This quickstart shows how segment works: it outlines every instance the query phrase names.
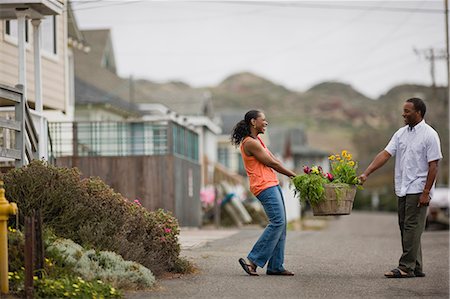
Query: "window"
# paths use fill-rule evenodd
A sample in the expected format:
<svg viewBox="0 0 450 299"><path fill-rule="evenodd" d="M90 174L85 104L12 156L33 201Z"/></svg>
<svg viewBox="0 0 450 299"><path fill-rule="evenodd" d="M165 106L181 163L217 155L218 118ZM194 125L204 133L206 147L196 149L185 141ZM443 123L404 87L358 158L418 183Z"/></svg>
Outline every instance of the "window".
<svg viewBox="0 0 450 299"><path fill-rule="evenodd" d="M49 16L42 20L41 25L41 43L42 41L41 47L45 52L53 54L57 54L56 35L56 16ZM11 38L12 42L17 43L18 33L18 25L17 20L6 20L5 23L5 34ZM31 25L29 19L25 23L25 36L26 42L29 42L29 29Z"/></svg>
<svg viewBox="0 0 450 299"><path fill-rule="evenodd" d="M17 42L18 34L18 25L17 20L6 20L5 23L5 34L11 37ZM25 39L27 43L29 40L29 22L28 19L25 23Z"/></svg>
<svg viewBox="0 0 450 299"><path fill-rule="evenodd" d="M41 25L41 29L42 33L41 37L42 41L42 49L48 53L57 54L56 32L56 16L47 16L46 18L42 20Z"/></svg>
<svg viewBox="0 0 450 299"><path fill-rule="evenodd" d="M218 162L227 167L230 167L229 159L229 155L228 148L223 147L219 147L218 152Z"/></svg>

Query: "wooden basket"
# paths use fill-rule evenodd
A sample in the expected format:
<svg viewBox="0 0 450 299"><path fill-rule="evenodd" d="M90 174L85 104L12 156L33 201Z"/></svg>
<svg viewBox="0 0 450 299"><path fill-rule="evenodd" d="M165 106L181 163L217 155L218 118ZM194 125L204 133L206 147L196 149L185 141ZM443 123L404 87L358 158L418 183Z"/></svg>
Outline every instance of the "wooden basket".
<svg viewBox="0 0 450 299"><path fill-rule="evenodd" d="M352 209L354 200L356 193L356 185L336 186L328 184L325 184L325 200L312 207L314 216L320 216L343 215L349 215Z"/></svg>

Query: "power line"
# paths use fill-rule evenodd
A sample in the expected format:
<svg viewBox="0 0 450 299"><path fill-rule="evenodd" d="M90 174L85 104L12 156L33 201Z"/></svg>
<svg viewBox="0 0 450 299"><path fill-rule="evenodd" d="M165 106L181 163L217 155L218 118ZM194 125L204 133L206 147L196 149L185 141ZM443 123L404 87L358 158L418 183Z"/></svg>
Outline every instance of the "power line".
<svg viewBox="0 0 450 299"><path fill-rule="evenodd" d="M279 2L241 1L213 1L215 2L207 2L212 5L216 4L239 5L256 6L281 7L295 7L317 9L340 10L366 10L368 9L376 11L393 12L406 12L415 13L438 14L444 14L446 10L442 9L416 8L400 7L373 6L337 4L333 4L329 3L325 4L297 2ZM154 2L152 1L139 0L133 1L127 1L121 0L117 1L97 0L80 0L71 2L74 4L78 3L82 4L103 3L106 5L93 6L91 7L83 7L75 10L87 10L119 5L123 5L132 4L138 2ZM200 3L197 1L192 1L192 3ZM190 1L185 2L189 3Z"/></svg>
<svg viewBox="0 0 450 299"><path fill-rule="evenodd" d="M379 11L396 12L426 13L435 14L444 14L444 9L432 9L418 8L396 7L369 6L358 5L354 5L328 4L309 3L295 2L270 2L248 1L217 1L217 3L226 4L250 5L261 6L284 7L294 7L311 8L324 9L347 10L362 10L371 9Z"/></svg>
<svg viewBox="0 0 450 299"><path fill-rule="evenodd" d="M142 2L144 2L144 0L135 0L133 1L123 1L115 2L97 1L91 1L94 3L104 3L104 5L92 6L89 7L73 8L72 11L77 11L95 9L109 7L116 6L120 6L134 4Z"/></svg>

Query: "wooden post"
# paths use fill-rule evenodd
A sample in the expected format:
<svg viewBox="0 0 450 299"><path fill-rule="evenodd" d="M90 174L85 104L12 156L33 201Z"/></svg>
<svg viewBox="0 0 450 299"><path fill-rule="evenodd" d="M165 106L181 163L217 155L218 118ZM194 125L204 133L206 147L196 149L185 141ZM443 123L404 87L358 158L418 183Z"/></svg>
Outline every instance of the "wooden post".
<svg viewBox="0 0 450 299"><path fill-rule="evenodd" d="M219 195L221 195L221 192L219 192L218 187L216 184L214 187L215 196L214 199L214 223L216 228L220 228L221 216L221 203L219 203Z"/></svg>
<svg viewBox="0 0 450 299"><path fill-rule="evenodd" d="M41 210L37 210L35 214L34 220L35 238L35 246L36 251L35 258L35 269L40 270L36 273L39 278L42 278L42 271L44 268L44 244L42 234L42 219Z"/></svg>
<svg viewBox="0 0 450 299"><path fill-rule="evenodd" d="M34 298L33 274L34 270L34 256L35 240L34 219L35 215L30 216L26 216L25 219L25 295L27 299Z"/></svg>

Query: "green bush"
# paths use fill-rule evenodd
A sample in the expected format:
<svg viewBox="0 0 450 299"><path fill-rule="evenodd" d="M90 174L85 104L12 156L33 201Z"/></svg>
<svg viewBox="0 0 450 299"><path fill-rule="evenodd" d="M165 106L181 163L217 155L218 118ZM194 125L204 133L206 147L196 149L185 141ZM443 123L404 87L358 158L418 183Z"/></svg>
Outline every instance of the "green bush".
<svg viewBox="0 0 450 299"><path fill-rule="evenodd" d="M179 229L177 221L171 214L162 210L148 211L138 203L129 201L119 194L115 192L101 180L97 178L82 179L78 170L54 167L41 161L33 161L28 165L18 169L13 169L4 176L6 195L9 201L17 203L20 211L20 222L23 226L23 216L31 214L33 209L38 209L42 211L44 225L52 229L56 235L72 240L82 246L99 250L116 252L125 259L135 261L150 269L154 274L158 275L175 268L180 252L180 247L178 241Z"/></svg>
<svg viewBox="0 0 450 299"><path fill-rule="evenodd" d="M71 298L119 298L122 296L120 291L116 290L112 285L95 278L85 281L74 272L75 266L69 263L64 262L59 253L51 250L45 259L44 269L40 269L36 271L42 274L41 279L34 275L34 289L36 298L62 298L66 297ZM25 296L24 280L25 274L23 253L24 251L24 235L19 230L8 228L8 242L9 270L8 275L9 285L11 293L21 296ZM133 281L130 280L130 286L133 287Z"/></svg>
<svg viewBox="0 0 450 299"><path fill-rule="evenodd" d="M38 298L77 298L81 299L90 298L121 298L122 296L121 292L117 290L109 284L104 283L100 280L88 281L83 280L81 277L69 276L54 278L44 277L39 279L34 275L34 295ZM10 284L11 292L20 296L24 296L24 273L22 269L21 271L9 272L8 276Z"/></svg>
<svg viewBox="0 0 450 299"><path fill-rule="evenodd" d="M19 271L23 268L24 264L24 252L25 248L24 235L18 230L8 227L8 268L10 272Z"/></svg>
<svg viewBox="0 0 450 299"><path fill-rule="evenodd" d="M99 279L112 285L117 288L126 289L140 289L152 287L155 282L155 278L150 270L135 262L126 261L119 255L113 252L104 251L86 250L79 245L68 239L56 239L47 249L48 254L60 260L64 265L68 265L79 275L84 279L90 281Z"/></svg>

